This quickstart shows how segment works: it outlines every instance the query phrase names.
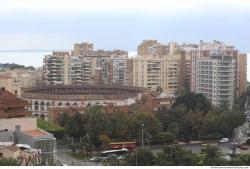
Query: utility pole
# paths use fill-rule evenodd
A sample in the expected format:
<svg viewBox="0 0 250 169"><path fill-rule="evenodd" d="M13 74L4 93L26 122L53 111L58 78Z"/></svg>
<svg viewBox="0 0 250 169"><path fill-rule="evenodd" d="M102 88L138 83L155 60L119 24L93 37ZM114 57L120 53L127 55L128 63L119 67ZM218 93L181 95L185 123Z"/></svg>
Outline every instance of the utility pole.
<svg viewBox="0 0 250 169"><path fill-rule="evenodd" d="M137 159L138 161L137 156L137 148L135 151L136 155L135 153L136 157L136 167L138 165L137 162L138 164Z"/></svg>
<svg viewBox="0 0 250 169"><path fill-rule="evenodd" d="M144 145L144 130L143 132L144 127L144 123L142 122L141 126L142 124L142 149Z"/></svg>

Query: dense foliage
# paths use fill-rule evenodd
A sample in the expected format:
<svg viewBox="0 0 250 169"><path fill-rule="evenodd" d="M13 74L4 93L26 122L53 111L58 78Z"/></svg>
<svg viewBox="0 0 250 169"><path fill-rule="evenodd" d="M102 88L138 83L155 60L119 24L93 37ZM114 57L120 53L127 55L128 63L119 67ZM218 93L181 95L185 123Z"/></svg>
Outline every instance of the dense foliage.
<svg viewBox="0 0 250 169"><path fill-rule="evenodd" d="M141 144L142 132L142 124L144 124L144 142L146 145L167 143L173 143L178 140L188 142L193 139L212 139L226 137L232 138L233 129L243 124L245 118L244 114L238 109L231 110L218 108L213 107L207 99L203 95L199 94L188 93L177 98L177 99L171 110L162 109L158 112L152 113L143 112L131 113L115 112L117 113L103 113L100 106L88 107L84 114L76 113L72 116L65 112L60 115L59 120L60 126L64 127L66 135L77 140L83 140L94 145L95 147L100 148L108 143L102 140L117 141L135 141L139 144ZM102 139L100 139L100 135L102 135Z"/></svg>
<svg viewBox="0 0 250 169"><path fill-rule="evenodd" d="M231 110L218 108L213 107L205 97L201 94L197 94L189 93L189 94L179 97L176 101L171 110L161 110L158 115L158 118L161 122L163 126L163 131L168 131L174 133L177 139L188 142L192 139L209 139L216 138L227 137L231 138L233 133L233 129L239 126L244 123L245 117L244 113L238 109Z"/></svg>
<svg viewBox="0 0 250 169"><path fill-rule="evenodd" d="M25 69L30 70L34 70L36 69L32 66L29 66L27 67L23 65L16 64L12 63L8 63L2 64L0 62L0 68L8 68L12 70L17 69Z"/></svg>
<svg viewBox="0 0 250 169"><path fill-rule="evenodd" d="M106 114L102 112L100 107L95 106L93 107L88 107L88 110L84 114L76 113L72 116L71 116L66 113L62 113L59 118L59 124L65 128L65 132L69 137L78 138L82 138L87 141L92 143L95 147L99 147L104 143L100 138L101 135L110 138L114 141L137 141L139 144L141 141L141 135L142 121L144 125L144 135L146 144L150 144L154 137L162 138L163 142L170 141L174 141L174 136L170 133L161 133L161 123L153 114L147 113L128 114L119 112L112 114ZM170 138L165 138L169 136Z"/></svg>
<svg viewBox="0 0 250 169"><path fill-rule="evenodd" d="M0 166L19 166L19 165L18 161L14 159L10 159L0 158Z"/></svg>
<svg viewBox="0 0 250 169"><path fill-rule="evenodd" d="M201 153L197 154L192 153L190 150L186 150L179 148L181 147L170 146L166 147L163 151L164 152L160 152L155 155L148 149L144 148L139 149L128 157L126 161L121 164L122 165L136 166L135 165L141 166L145 166L149 165L153 166L249 166L250 164L250 154L245 154L239 155L230 159L229 161L222 157L224 156L219 150L217 147L210 146L208 145L208 146L204 147Z"/></svg>
<svg viewBox="0 0 250 169"><path fill-rule="evenodd" d="M37 122L38 127L48 132L53 133L56 138L62 138L64 135L64 128L53 123L49 121L44 120L40 118L39 119L38 117Z"/></svg>

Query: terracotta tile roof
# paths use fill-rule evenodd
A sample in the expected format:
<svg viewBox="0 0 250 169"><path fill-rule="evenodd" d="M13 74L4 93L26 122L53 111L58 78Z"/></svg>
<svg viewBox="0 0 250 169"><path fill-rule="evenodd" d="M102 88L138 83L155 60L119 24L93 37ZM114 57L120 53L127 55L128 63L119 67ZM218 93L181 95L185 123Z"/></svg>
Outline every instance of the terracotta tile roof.
<svg viewBox="0 0 250 169"><path fill-rule="evenodd" d="M30 131L26 131L22 132L24 133L31 136L35 137L44 136L48 134L46 133L45 133L39 130L28 130Z"/></svg>
<svg viewBox="0 0 250 169"><path fill-rule="evenodd" d="M6 89L1 89L0 92L0 107L11 107L26 106L28 105L28 102L19 98L16 98L16 96L10 92L5 90Z"/></svg>

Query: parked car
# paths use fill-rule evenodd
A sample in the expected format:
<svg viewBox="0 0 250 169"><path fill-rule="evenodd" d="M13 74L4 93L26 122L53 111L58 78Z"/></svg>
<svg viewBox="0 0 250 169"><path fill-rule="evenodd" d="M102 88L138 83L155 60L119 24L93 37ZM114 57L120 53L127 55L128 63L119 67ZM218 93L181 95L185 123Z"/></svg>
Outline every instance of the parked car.
<svg viewBox="0 0 250 169"><path fill-rule="evenodd" d="M229 139L227 138L222 138L220 141L220 143L225 143L229 141Z"/></svg>

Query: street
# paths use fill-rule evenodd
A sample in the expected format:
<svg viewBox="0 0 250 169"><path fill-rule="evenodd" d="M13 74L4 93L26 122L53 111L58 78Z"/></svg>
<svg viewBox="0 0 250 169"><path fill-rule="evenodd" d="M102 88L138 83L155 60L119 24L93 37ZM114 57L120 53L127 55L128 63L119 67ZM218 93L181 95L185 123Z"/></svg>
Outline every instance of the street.
<svg viewBox="0 0 250 169"><path fill-rule="evenodd" d="M67 152L66 150L62 150L57 148L57 162L61 164L62 165L77 166L99 166L102 164L100 163L93 162L82 160L76 159L72 157L65 152Z"/></svg>

